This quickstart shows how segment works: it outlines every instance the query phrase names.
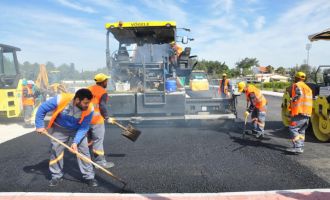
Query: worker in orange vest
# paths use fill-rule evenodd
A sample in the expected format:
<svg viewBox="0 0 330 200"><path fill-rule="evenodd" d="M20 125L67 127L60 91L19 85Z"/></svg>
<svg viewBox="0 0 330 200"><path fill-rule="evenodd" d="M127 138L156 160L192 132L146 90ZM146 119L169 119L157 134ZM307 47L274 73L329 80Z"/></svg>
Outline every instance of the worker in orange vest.
<svg viewBox="0 0 330 200"><path fill-rule="evenodd" d="M175 69L172 67L177 67L178 63L176 62L178 62L178 58L181 54L183 52L183 48L180 46L174 41L173 40L170 44L171 49L170 50L170 54L169 59L172 66L171 65L171 69L170 72L174 72L175 75Z"/></svg>
<svg viewBox="0 0 330 200"><path fill-rule="evenodd" d="M253 113L251 115L253 127L252 132L253 133L255 134L256 138L263 138L264 136L264 132L266 113L267 100L266 99L259 89L252 85L246 85L245 82L239 82L238 85L238 92L244 92L246 96L246 99L250 104L245 113L244 114L245 119L248 117L251 112Z"/></svg>
<svg viewBox="0 0 330 200"><path fill-rule="evenodd" d="M222 74L222 78L219 82L219 86L218 93L220 96L220 97L224 98L228 98L230 94L231 88L231 84L229 79L227 79L227 74L225 73Z"/></svg>
<svg viewBox="0 0 330 200"><path fill-rule="evenodd" d="M312 112L313 100L313 96L312 91L309 86L304 83L306 77L305 73L301 72L297 72L295 75L295 82L292 86L290 93L291 100L290 105L291 120L289 128L291 139L293 146L292 148L288 148L287 151L292 153L299 154L303 153L304 149L305 131L308 127L309 119L311 116Z"/></svg>
<svg viewBox="0 0 330 200"><path fill-rule="evenodd" d="M94 79L96 83L95 85L89 87L89 90L92 92L93 96L92 102L94 107L94 112L88 136L89 141L89 147L92 154L93 160L100 165L105 168L110 168L114 166L114 163L106 161L104 154L104 146L103 146L105 131L105 126L104 121L109 119L109 116L107 110L108 95L106 90L108 81L110 77L102 73L98 73L100 74L95 75Z"/></svg>
<svg viewBox="0 0 330 200"><path fill-rule="evenodd" d="M40 105L36 114L36 118L35 122L36 126L36 132L41 133L46 132L44 121L45 116L49 112L53 112L52 116L48 124L49 131L52 135L63 143L68 143L72 137L73 139L71 146L73 152L79 152L89 158L90 156L87 139L86 135L89 129L93 114L94 108L91 102L93 96L89 89L79 89L75 94L63 93L52 98L51 98ZM49 164L49 169L51 173L51 179L48 186L52 187L57 186L62 181L64 164L63 160L65 147L53 140L51 140L51 154ZM99 186L95 178L95 174L93 166L90 162L87 162L78 157L77 158L78 164L84 180L89 186L94 187Z"/></svg>
<svg viewBox="0 0 330 200"><path fill-rule="evenodd" d="M35 98L34 94L33 89L34 82L32 80L26 81L27 80L23 81L22 95L22 99L24 118L24 123L26 127L32 127L31 119L33 110L35 103Z"/></svg>

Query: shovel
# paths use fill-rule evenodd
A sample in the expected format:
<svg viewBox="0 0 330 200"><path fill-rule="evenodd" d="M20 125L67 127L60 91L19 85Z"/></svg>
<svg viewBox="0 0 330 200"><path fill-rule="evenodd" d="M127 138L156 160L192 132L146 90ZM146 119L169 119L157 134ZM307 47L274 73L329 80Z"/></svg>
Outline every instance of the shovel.
<svg viewBox="0 0 330 200"><path fill-rule="evenodd" d="M129 127L126 127L119 123L115 120L114 119L109 123L112 123L116 125L122 129L123 129L122 135L132 141L135 142L140 135L141 133L141 131L134 128L133 126L129 125L127 126Z"/></svg>
<svg viewBox="0 0 330 200"><path fill-rule="evenodd" d="M90 163L101 170L102 171L108 175L112 177L117 180L123 184L124 184L124 187L128 184L121 179L113 174L109 171L98 164L92 161L91 159L84 155L78 152L72 152L72 149L67 145L45 131L45 132L40 133L43 134L47 136L58 143L66 148L71 152L75 154L76 154L77 158L78 157L84 161Z"/></svg>

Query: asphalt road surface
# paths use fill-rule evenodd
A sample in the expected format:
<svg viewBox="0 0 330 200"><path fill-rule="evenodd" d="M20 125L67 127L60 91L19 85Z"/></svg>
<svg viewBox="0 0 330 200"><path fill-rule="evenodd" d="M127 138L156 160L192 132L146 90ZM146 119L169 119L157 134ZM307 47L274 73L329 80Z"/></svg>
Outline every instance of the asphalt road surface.
<svg viewBox="0 0 330 200"><path fill-rule="evenodd" d="M65 153L64 161L65 179L59 186L52 188L48 187L49 174L48 169L50 143L47 137L31 133L7 142L0 144L0 161L1 165L0 192L7 192L108 192L133 193L151 193L196 192L200 193L217 192L252 191L287 189L326 188L330 187L329 161L328 157L329 153L328 143L319 143L312 138L308 136L304 155L297 156L287 154L283 151L289 144L287 138L288 132L281 123L280 114L280 97L267 97L269 102L266 129L267 137L262 141L249 136L243 140L242 133L243 122L240 118L234 122L218 123L181 124L177 123L139 124L135 126L143 132L139 139L134 143L121 136L121 130L113 126L107 128L105 142L106 160L115 162L115 167L109 170L129 183L126 187L122 189L122 184L97 170L97 176L100 186L96 188L91 188L81 181L81 176L75 159L69 152ZM246 104L244 98L239 97L239 118L243 112Z"/></svg>

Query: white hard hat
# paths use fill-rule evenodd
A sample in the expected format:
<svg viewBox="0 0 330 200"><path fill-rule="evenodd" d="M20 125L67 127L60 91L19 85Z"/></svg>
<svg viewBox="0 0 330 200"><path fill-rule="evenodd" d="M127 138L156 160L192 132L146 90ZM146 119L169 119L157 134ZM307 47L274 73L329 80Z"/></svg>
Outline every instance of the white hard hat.
<svg viewBox="0 0 330 200"><path fill-rule="evenodd" d="M34 81L30 80L29 81L28 79L27 84L34 85Z"/></svg>

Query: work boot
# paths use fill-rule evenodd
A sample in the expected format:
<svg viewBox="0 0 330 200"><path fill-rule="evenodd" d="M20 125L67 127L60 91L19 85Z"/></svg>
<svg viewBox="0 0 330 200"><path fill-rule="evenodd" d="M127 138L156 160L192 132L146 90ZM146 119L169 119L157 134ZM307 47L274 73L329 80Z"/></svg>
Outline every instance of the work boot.
<svg viewBox="0 0 330 200"><path fill-rule="evenodd" d="M261 132L256 132L258 133L254 136L258 139L262 139L264 136L265 135Z"/></svg>
<svg viewBox="0 0 330 200"><path fill-rule="evenodd" d="M102 167L107 169L111 168L115 166L116 165L112 162L105 161L105 162L100 163L96 163L98 164ZM99 168L97 167L96 167L97 169Z"/></svg>
<svg viewBox="0 0 330 200"><path fill-rule="evenodd" d="M287 148L286 151L291 153L298 154L302 154L304 151L304 149L300 147L290 147L292 148Z"/></svg>
<svg viewBox="0 0 330 200"><path fill-rule="evenodd" d="M98 183L96 179L86 179L86 183L87 183L89 187L97 187L98 185Z"/></svg>
<svg viewBox="0 0 330 200"><path fill-rule="evenodd" d="M63 179L61 178L52 178L49 182L49 187L54 187L58 185Z"/></svg>

